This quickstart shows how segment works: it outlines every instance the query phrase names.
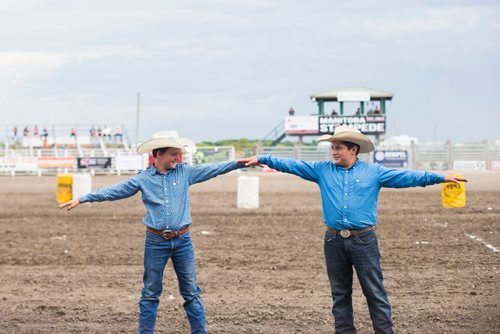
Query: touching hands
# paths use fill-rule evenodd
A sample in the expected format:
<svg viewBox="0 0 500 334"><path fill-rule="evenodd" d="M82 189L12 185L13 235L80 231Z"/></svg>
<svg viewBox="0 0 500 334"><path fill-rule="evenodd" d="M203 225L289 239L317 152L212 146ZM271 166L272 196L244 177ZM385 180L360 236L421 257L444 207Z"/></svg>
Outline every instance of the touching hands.
<svg viewBox="0 0 500 334"><path fill-rule="evenodd" d="M78 199L74 199L67 202L63 203L58 206L60 210L61 209L67 208L67 211L69 211L74 208L80 204L80 200Z"/></svg>
<svg viewBox="0 0 500 334"><path fill-rule="evenodd" d="M246 166L257 166L257 165L262 167L262 166L258 161L258 157L256 156L251 156L253 157L240 159L238 161L239 164L243 164Z"/></svg>
<svg viewBox="0 0 500 334"><path fill-rule="evenodd" d="M467 179L456 177L452 175L446 175L445 178L444 182L452 182L458 184L460 182L468 182Z"/></svg>

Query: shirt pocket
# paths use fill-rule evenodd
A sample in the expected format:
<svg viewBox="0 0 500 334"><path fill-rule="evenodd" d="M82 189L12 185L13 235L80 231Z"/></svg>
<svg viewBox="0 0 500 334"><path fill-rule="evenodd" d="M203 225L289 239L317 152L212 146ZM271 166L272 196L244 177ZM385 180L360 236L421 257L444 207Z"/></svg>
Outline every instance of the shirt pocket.
<svg viewBox="0 0 500 334"><path fill-rule="evenodd" d="M357 179L355 181L354 179L353 189L353 193L357 196L366 196L370 194L372 189L370 188L372 187L370 182Z"/></svg>

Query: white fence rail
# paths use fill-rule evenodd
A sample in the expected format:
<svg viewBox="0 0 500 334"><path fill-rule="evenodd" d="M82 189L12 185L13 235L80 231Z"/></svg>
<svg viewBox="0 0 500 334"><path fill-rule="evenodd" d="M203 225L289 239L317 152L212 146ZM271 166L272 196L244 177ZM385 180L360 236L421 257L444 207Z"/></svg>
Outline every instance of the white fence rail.
<svg viewBox="0 0 500 334"><path fill-rule="evenodd" d="M108 148L104 150L100 148L61 149L55 147L50 149L36 149L32 148L0 150L0 175L53 175L59 173L89 172L93 175L100 174L132 174L149 166L152 162L148 154L143 155L133 154L128 148ZM235 147L200 147L195 154L188 154L183 156L183 162L189 164L199 164L220 162L235 159Z"/></svg>

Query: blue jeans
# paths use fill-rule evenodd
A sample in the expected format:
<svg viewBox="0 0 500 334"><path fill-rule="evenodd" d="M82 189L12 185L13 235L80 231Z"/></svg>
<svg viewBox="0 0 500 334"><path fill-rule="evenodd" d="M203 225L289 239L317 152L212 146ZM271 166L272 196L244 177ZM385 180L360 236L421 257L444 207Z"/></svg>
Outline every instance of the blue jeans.
<svg viewBox="0 0 500 334"><path fill-rule="evenodd" d="M172 260L174 269L178 278L180 293L184 300L184 308L190 324L191 333L207 333L204 307L200 297L200 289L196 283L195 260L194 251L192 243L190 231L174 239L166 240L162 237L147 231L146 235L144 257L144 285L139 303L140 311L138 330L137 333L154 333L156 319L159 302L159 298L162 292L162 281L164 269L170 257Z"/></svg>
<svg viewBox="0 0 500 334"><path fill-rule="evenodd" d="M369 311L375 333L393 333L391 315L391 309L383 283L383 277L380 262L380 255L375 231L370 231L345 239L339 235L335 235L326 230L324 244L324 251L328 276L330 281L333 301L332 311L335 321L335 333L356 333L353 314L352 299L353 266L356 271L361 286L368 303Z"/></svg>

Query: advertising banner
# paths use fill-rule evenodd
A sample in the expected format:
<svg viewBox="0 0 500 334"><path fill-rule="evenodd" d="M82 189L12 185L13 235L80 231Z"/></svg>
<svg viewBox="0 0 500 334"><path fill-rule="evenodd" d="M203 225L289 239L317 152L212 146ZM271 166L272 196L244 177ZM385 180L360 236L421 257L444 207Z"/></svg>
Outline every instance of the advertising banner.
<svg viewBox="0 0 500 334"><path fill-rule="evenodd" d="M382 165L386 167L392 167L401 168L408 167L408 152L405 150L376 150L373 155L374 159L374 162Z"/></svg>
<svg viewBox="0 0 500 334"><path fill-rule="evenodd" d="M339 91L337 94L337 100L340 102L351 102L366 101L370 101L370 92L363 92L343 91Z"/></svg>
<svg viewBox="0 0 500 334"><path fill-rule="evenodd" d="M336 116L319 116L318 119L319 134L332 134L337 126L345 125L354 128L358 130L364 134L384 134L386 130L385 116L378 115L376 116L369 116L365 115L355 116Z"/></svg>
<svg viewBox="0 0 500 334"><path fill-rule="evenodd" d="M496 160L492 160L494 161L490 161L489 169L492 170L500 170L500 161Z"/></svg>
<svg viewBox="0 0 500 334"><path fill-rule="evenodd" d="M318 134L318 121L316 116L295 116L293 117L285 117L285 130L286 134L310 134L308 135Z"/></svg>
<svg viewBox="0 0 500 334"><path fill-rule="evenodd" d="M77 160L77 168L80 169L106 169L111 168L111 157L78 157Z"/></svg>
<svg viewBox="0 0 500 334"><path fill-rule="evenodd" d="M483 172L486 168L486 162L484 161L454 161L453 164L453 169L456 170L478 170L476 171L483 170Z"/></svg>
<svg viewBox="0 0 500 334"><path fill-rule="evenodd" d="M60 157L50 156L46 156L44 157L38 157L37 159L37 163L39 168L73 168L75 163L75 158L73 157Z"/></svg>
<svg viewBox="0 0 500 334"><path fill-rule="evenodd" d="M36 171L38 167L36 158L30 157L0 157L0 171L19 172L29 172Z"/></svg>
<svg viewBox="0 0 500 334"><path fill-rule="evenodd" d="M145 168L144 158L143 155L127 155L125 156L116 156L115 161L115 166L116 170L141 170ZM148 159L148 156L146 156L146 159Z"/></svg>

